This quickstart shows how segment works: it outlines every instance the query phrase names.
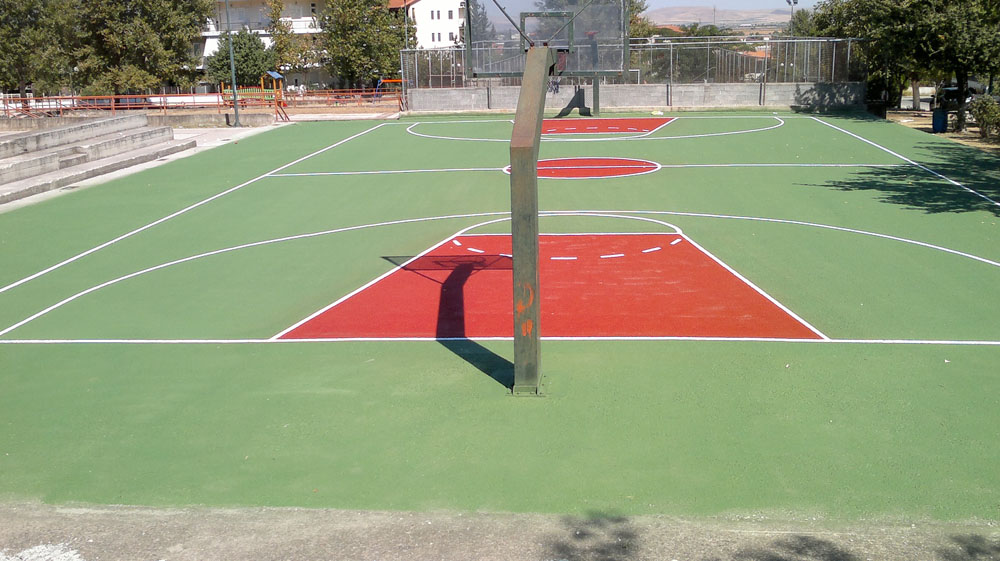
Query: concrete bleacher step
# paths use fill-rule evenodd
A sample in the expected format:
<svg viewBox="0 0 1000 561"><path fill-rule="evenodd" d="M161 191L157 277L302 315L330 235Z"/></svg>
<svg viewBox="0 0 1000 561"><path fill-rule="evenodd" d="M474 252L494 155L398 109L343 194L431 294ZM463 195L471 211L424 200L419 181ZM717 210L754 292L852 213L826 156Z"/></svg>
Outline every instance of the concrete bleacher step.
<svg viewBox="0 0 1000 561"><path fill-rule="evenodd" d="M0 140L0 159L79 142L86 140L118 132L145 127L149 124L145 114L140 114L92 120L57 128L37 130L3 136Z"/></svg>
<svg viewBox="0 0 1000 561"><path fill-rule="evenodd" d="M106 134L69 147L61 147L29 153L0 160L0 184L18 180L79 164L88 161L100 159L144 147L168 141L173 139L173 130L169 127L143 127Z"/></svg>
<svg viewBox="0 0 1000 561"><path fill-rule="evenodd" d="M0 204L2 204L44 192L69 186L74 183L151 161L195 147L197 143L193 138L188 140L170 140L101 159L89 161L61 169L0 185ZM63 156L69 160L74 156Z"/></svg>
<svg viewBox="0 0 1000 561"><path fill-rule="evenodd" d="M82 164L89 160L89 156L86 154L73 154L59 159L59 169L63 169L74 166Z"/></svg>

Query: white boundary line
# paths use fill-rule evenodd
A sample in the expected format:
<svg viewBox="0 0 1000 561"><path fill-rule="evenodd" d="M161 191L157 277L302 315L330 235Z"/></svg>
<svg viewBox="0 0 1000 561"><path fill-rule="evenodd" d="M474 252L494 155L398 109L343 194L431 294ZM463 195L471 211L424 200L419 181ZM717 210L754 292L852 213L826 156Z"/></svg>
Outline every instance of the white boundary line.
<svg viewBox="0 0 1000 561"><path fill-rule="evenodd" d="M367 175L379 175L398 174L421 173L460 172L471 172L488 171L493 172L505 170L501 167L485 167L481 168L452 168L430 169L385 170L359 171L325 172L291 173L282 174L276 173L269 174L269 177L285 178L290 177L334 176Z"/></svg>
<svg viewBox="0 0 1000 561"><path fill-rule="evenodd" d="M68 303L94 291L143 274L178 264L242 249L283 242L376 227L441 220L498 216L505 217L467 227L453 236L463 235L470 229L509 220L509 212L486 212L417 218L353 226L271 239L234 246L187 257L147 268L106 282L76 294L1 331L1 336ZM565 215L603 217L618 217L624 214L645 214L754 221L812 227L874 237L940 251L1000 268L1000 262L995 261L960 251L920 241L856 229L794 220L672 211L628 210L579 210L575 211L545 211L540 217L549 217ZM662 224L669 224L662 221L637 216L631 218ZM675 228L677 234L683 234L677 226L669 225ZM0 343L18 341L0 339ZM475 234L480 235L508 235L504 234Z"/></svg>
<svg viewBox="0 0 1000 561"><path fill-rule="evenodd" d="M633 233L637 235L678 235L686 240L702 253L802 325L824 340L829 340L827 336L745 277L714 255L692 240L677 226L663 221L642 217L611 214L576 214L568 212L547 216L593 216L652 222L674 230L674 232L649 232ZM509 217L503 217L467 227L443 240L397 267L393 268L357 289L271 337L271 339L277 339L314 318L367 289L419 258L463 235L474 236L479 234L466 234L471 230L487 225L511 220ZM578 236L611 236L615 233L574 233ZM612 254L600 255L600 259L607 259L625 257L621 252ZM551 233L545 235L560 236L564 234ZM497 236L510 234L481 234Z"/></svg>
<svg viewBox="0 0 1000 561"><path fill-rule="evenodd" d="M761 117L779 121L775 125L759 128L734 131L688 135L655 137L649 136L652 132L637 136L610 138L543 138L543 142L604 142L669 140L723 136L768 131L783 126L786 122L778 116ZM442 121L431 122L425 122L419 121L407 127L406 132L415 136L434 139L445 140L481 142L509 142L509 139L498 139L463 137L454 137L424 134L414 130L418 125L427 124L438 124ZM680 119L695 118L699 117L676 117L673 122ZM726 117L733 119L741 117Z"/></svg>
<svg viewBox="0 0 1000 561"><path fill-rule="evenodd" d="M382 280L432 251L442 246L456 236L452 236L444 240L421 252L405 262L401 265L392 267L388 271L328 305L272 336L270 340L276 340L318 316L376 284Z"/></svg>
<svg viewBox="0 0 1000 561"><path fill-rule="evenodd" d="M243 183L212 196L159 219L76 255L36 273L0 288L0 294L69 264L98 251L201 206L256 182L276 172L289 167L375 130L386 124L382 123L302 157Z"/></svg>
<svg viewBox="0 0 1000 561"><path fill-rule="evenodd" d="M303 339L38 339L0 340L0 345L94 344L208 344L217 345L278 343L283 344L306 343L393 342L430 342L455 340L496 341L512 341L513 337L429 338L325 338ZM982 340L935 340L913 339L816 339L708 337L552 337L542 336L541 340L552 341L676 341L782 343L844 344L980 346L1000 346L1000 341Z"/></svg>
<svg viewBox="0 0 1000 561"><path fill-rule="evenodd" d="M626 158L636 160L645 161L658 167L654 169L624 176L612 176L606 178L621 177L629 177L658 171L663 168L677 169L688 168L791 168L881 168L906 167L910 164L871 164L849 163L740 163L718 164L661 164L648 160L632 158ZM327 172L281 173L271 173L267 177L278 178L334 176L383 175L421 173L476 172L500 172L509 175L509 166L501 167L454 168L392 170L371 170ZM540 177L540 179L602 179L606 177L593 178L585 177ZM571 158L550 158L550 160L575 159ZM606 167L641 167L639 166L603 166ZM598 168L602 166L580 166ZM545 169L562 169L555 167L550 167ZM574 158L576 159L594 159L596 158Z"/></svg>
<svg viewBox="0 0 1000 561"><path fill-rule="evenodd" d="M996 267L1000 267L1000 262L981 257L968 253L921 241L857 229L795 220L755 217L674 211L627 210L613 211L628 214L646 214L703 218L712 218L754 221L812 227L875 237L914 245L947 253L981 262ZM546 211L551 214L556 214L564 212L582 213L587 216L590 211L581 210L577 211ZM609 212L607 211L594 211L598 212Z"/></svg>
<svg viewBox="0 0 1000 561"><path fill-rule="evenodd" d="M569 135L623 135L616 138L612 136L611 140L625 140L643 138L651 135L678 119L675 115L664 119L666 121L653 129L646 131L636 131L632 132L626 131L614 132L608 131L586 132L569 132L549 133L541 132L541 139L549 141L572 140L570 139L561 139L560 136ZM630 119L630 117L611 117L607 118L593 118L589 120L616 119ZM636 119L651 119L656 117L633 117Z"/></svg>
<svg viewBox="0 0 1000 561"><path fill-rule="evenodd" d="M164 263L125 275L94 286L64 299L0 331L0 337L77 299L98 290L141 275L179 264L243 249L288 241L310 238L325 235L382 226L458 218L466 218L505 214L510 213L483 213L464 215L454 215L438 217L410 219L347 227L311 233L290 236L249 243L198 254Z"/></svg>
<svg viewBox="0 0 1000 561"><path fill-rule="evenodd" d="M296 323L272 336L270 340L276 340L300 326L349 299L403 268L408 264L449 242L467 234L470 230L492 224L511 220L509 216L503 217L475 224L462 229L410 259L401 265L394 267L353 291ZM673 225L658 220L642 217L622 217L614 215L590 214L586 216L593 216L615 218L628 218L655 223L674 228L676 234L683 234L680 229ZM470 236L476 235L489 236L507 236L511 234L471 234ZM7 331L2 331L0 336L4 335ZM602 235L614 235L609 232ZM579 235L594 235L592 234L575 234ZM560 234L545 234L549 235L562 235ZM540 213L540 217L546 215ZM461 243L455 243L461 247Z"/></svg>
<svg viewBox="0 0 1000 561"><path fill-rule="evenodd" d="M1000 207L1000 203L986 195L968 187L956 181L951 179L936 171L859 135L827 122L816 117L810 117L815 121L853 137L879 149L925 171L947 182L981 198L991 203L996 206Z"/></svg>
<svg viewBox="0 0 1000 561"><path fill-rule="evenodd" d="M707 256L769 301L822 339L829 340L829 337L791 310L740 273L736 271L723 261L686 235L682 233L682 237Z"/></svg>

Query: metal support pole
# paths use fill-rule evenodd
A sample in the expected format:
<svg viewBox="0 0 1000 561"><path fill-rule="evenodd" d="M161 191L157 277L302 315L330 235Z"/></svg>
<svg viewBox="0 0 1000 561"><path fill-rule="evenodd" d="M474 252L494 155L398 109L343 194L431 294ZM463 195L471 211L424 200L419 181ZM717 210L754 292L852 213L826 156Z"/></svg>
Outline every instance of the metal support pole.
<svg viewBox="0 0 1000 561"><path fill-rule="evenodd" d="M593 113L596 117L600 115L600 79L596 74L593 79Z"/></svg>
<svg viewBox="0 0 1000 561"><path fill-rule="evenodd" d="M229 5L229 0L225 0L226 11L227 29L229 40L229 56L231 71L231 83L233 94L234 122L232 126L237 127L241 126L239 118L239 106L237 94L236 74L235 70L234 53L233 44L234 40L231 23Z"/></svg>
<svg viewBox="0 0 1000 561"><path fill-rule="evenodd" d="M549 69L555 64L552 52L548 47L531 47L527 53L510 146L511 180L511 223L513 266L514 354L514 382L512 390L514 395L538 395L540 386L540 301L538 263L538 220L537 165Z"/></svg>

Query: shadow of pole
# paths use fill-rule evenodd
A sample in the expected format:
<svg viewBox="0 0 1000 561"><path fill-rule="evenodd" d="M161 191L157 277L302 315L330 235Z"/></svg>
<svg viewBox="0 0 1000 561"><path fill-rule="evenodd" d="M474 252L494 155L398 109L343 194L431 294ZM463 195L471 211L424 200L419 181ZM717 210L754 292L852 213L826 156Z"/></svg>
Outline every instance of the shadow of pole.
<svg viewBox="0 0 1000 561"><path fill-rule="evenodd" d="M441 288L435 337L440 344L509 390L513 389L513 364L480 344L467 338L465 326L465 310L464 287L469 278L477 268L477 263L468 262L460 264L453 269L442 284Z"/></svg>

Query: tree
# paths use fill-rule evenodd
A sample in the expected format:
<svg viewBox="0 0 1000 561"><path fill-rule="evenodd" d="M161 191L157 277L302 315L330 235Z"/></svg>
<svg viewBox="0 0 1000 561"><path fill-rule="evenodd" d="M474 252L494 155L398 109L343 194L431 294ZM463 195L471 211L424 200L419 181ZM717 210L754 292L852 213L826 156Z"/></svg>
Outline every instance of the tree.
<svg viewBox="0 0 1000 561"><path fill-rule="evenodd" d="M373 85L382 77L398 75L399 70L399 51L404 48L404 17L401 11L390 11L386 0L339 0L328 3L319 20L321 35L321 43L325 51L324 63L330 73L350 86Z"/></svg>
<svg viewBox="0 0 1000 561"><path fill-rule="evenodd" d="M267 71L275 68L273 52L265 47L264 43L257 34L244 29L233 35L227 32L220 37L219 46L215 54L206 58L206 73L215 82L230 83L232 79L230 67L229 44L232 39L237 85L243 86L259 84L261 76Z"/></svg>
<svg viewBox="0 0 1000 561"><path fill-rule="evenodd" d="M949 2L942 0L913 0L915 11L925 15L916 24L916 35L920 38L919 51L920 61L929 69L954 73L958 89L960 103L956 126L957 130L964 130L966 123L965 114L966 106L965 101L969 96L968 84L970 75L977 72L988 72L994 69L1000 56L1000 10L991 0L966 0Z"/></svg>
<svg viewBox="0 0 1000 561"><path fill-rule="evenodd" d="M867 89L869 100L883 102L894 106L899 101L906 79L918 66L914 43L915 37L904 30L920 15L912 13L909 0L825 0L816 6L814 21L821 36L863 38L858 54L869 70Z"/></svg>
<svg viewBox="0 0 1000 561"><path fill-rule="evenodd" d="M281 18L285 5L284 0L266 0L266 15L268 19L268 31L272 39L271 49L274 57L274 67L281 69L284 73L297 73L304 72L313 62L312 50L307 36L294 33L291 23Z"/></svg>
<svg viewBox="0 0 1000 561"><path fill-rule="evenodd" d="M916 82L920 77L943 73L954 73L959 87L958 128L964 130L965 122L964 100L968 97L968 78L971 73L995 69L1000 55L1000 11L995 0L826 0L817 6L816 23L822 33L839 37L861 37L866 39L861 52L869 67L869 96L893 104L898 103L905 81Z"/></svg>
<svg viewBox="0 0 1000 561"><path fill-rule="evenodd" d="M649 37L657 33L657 29L654 23L648 18L641 14L648 9L648 3L644 0L625 0L626 11L629 17L629 37Z"/></svg>
<svg viewBox="0 0 1000 561"><path fill-rule="evenodd" d="M0 52L0 85L5 89L16 89L24 99L27 94L27 89L30 84L35 93L56 91L61 85L68 82L72 67L68 54L68 32L72 6L67 0L0 0Z"/></svg>
<svg viewBox="0 0 1000 561"><path fill-rule="evenodd" d="M796 11L792 17L789 29L789 35L795 37L814 37L818 35L817 27L814 21L813 14L811 10L803 8Z"/></svg>
<svg viewBox="0 0 1000 561"><path fill-rule="evenodd" d="M79 71L78 75L87 93L100 94L116 94L150 90L163 84L188 85L194 81L196 63L191 45L200 38L200 31L213 10L213 2L209 0L186 0L182 2L169 2L161 0L76 0L80 5L75 22L77 45L74 53Z"/></svg>
<svg viewBox="0 0 1000 561"><path fill-rule="evenodd" d="M469 21L471 21L471 39L473 42L478 41L491 41L497 39L497 31L494 24L490 20L486 9L483 3L479 0L469 0L467 4L469 12ZM464 37L464 28L462 34Z"/></svg>

